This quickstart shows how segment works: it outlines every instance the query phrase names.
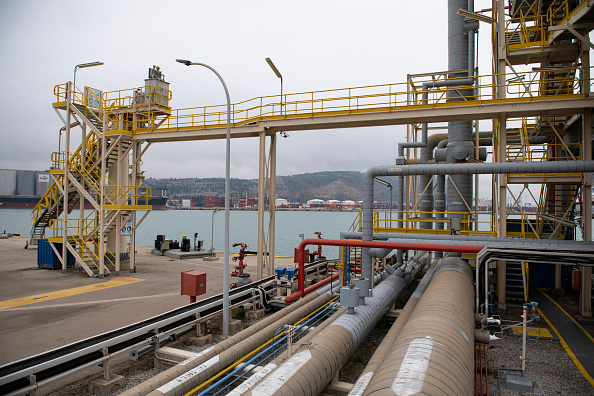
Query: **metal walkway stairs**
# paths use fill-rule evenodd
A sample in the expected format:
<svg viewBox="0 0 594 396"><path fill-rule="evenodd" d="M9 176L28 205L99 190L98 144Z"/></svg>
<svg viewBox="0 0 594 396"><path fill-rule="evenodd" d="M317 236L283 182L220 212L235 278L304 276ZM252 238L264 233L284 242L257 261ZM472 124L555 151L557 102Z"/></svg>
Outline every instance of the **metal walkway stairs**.
<svg viewBox="0 0 594 396"><path fill-rule="evenodd" d="M115 200L108 192L111 186L101 191L102 159L104 155L102 151L102 139L106 139L105 173L118 161L119 151L128 152L132 143L113 136L108 138L103 134L104 124L102 117L102 112L75 101L71 106L71 110L87 127L86 139L67 160L64 152L53 153L52 158L55 166L51 173L54 180L31 214L32 225L30 244L36 244L37 240L45 237L47 227L51 229L53 233L49 240L54 242L63 241L63 229L67 230L68 249L90 276L96 275L88 266L99 269L100 258L98 254L100 235L98 216L95 211L88 218L72 220L77 223L83 222L75 227L69 219L67 226L63 227L64 197L63 191L65 175L69 175L68 180L67 213L71 213L78 204L84 207L86 202L92 204L95 209L107 204L116 204ZM103 234L108 235L118 226L119 215L130 216L131 210L106 210ZM105 247L104 263L115 269L115 255ZM68 109L62 103L57 108ZM106 267L106 274L111 271ZM119 145L120 150L114 149Z"/></svg>

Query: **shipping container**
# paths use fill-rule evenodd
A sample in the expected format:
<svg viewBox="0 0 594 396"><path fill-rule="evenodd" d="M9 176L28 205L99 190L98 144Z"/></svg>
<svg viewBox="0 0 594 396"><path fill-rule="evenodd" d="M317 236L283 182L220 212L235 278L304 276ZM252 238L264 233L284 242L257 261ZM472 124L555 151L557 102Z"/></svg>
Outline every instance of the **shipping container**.
<svg viewBox="0 0 594 396"><path fill-rule="evenodd" d="M17 170L17 195L31 196L35 195L35 185L36 187L35 171L23 170Z"/></svg>
<svg viewBox="0 0 594 396"><path fill-rule="evenodd" d="M0 195L8 196L12 196L16 195L17 191L17 170L12 170L0 169Z"/></svg>
<svg viewBox="0 0 594 396"><path fill-rule="evenodd" d="M50 244L48 239L38 239L38 268L60 269L62 266L58 257L55 253ZM67 267L73 267L75 262L75 258L69 250L67 256ZM62 251L62 243L53 243L59 253Z"/></svg>

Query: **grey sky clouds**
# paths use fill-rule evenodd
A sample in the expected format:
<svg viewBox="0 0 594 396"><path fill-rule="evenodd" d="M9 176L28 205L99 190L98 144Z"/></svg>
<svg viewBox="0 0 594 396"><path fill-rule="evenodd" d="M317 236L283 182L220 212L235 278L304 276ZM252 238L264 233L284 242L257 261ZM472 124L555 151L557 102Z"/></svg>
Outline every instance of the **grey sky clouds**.
<svg viewBox="0 0 594 396"><path fill-rule="evenodd" d="M210 71L199 67L188 68L175 62L176 57L207 63L219 71L229 87L232 103L259 96L276 94L280 91L279 81L264 60L269 56L284 76L285 93L403 82L408 74L447 70L447 1L429 0L423 2L326 0L310 1L144 1L0 0L0 81L2 88L0 100L4 115L0 130L0 168L23 169L48 169L51 153L58 148L58 131L63 124L52 108L54 86L72 79L75 64L99 60L105 62L104 66L79 70L76 85L86 85L106 91L143 86L149 66L160 65L173 93L171 107L182 108L225 103L221 84ZM279 138L277 174L281 175L328 170L365 170L374 165L394 163L397 143L404 140L406 127L402 126L343 130L293 132L288 139ZM220 177L224 175L224 141L165 143L153 145L144 157L143 167L149 177ZM237 139L232 142L232 177L258 178L258 139ZM481 29L479 57L483 75L490 73L490 31L484 25ZM490 7L490 1L476 0L475 9Z"/></svg>

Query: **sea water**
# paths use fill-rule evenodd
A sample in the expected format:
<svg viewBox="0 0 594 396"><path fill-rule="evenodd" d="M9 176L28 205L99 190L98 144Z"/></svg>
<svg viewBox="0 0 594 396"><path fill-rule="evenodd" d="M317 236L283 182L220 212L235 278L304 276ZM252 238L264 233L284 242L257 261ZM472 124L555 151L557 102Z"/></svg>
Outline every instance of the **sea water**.
<svg viewBox="0 0 594 396"><path fill-rule="evenodd" d="M194 234L197 233L197 240L203 240L203 249L210 249L212 244L215 251L223 251L224 243L224 210L219 211L213 214L213 210L166 210L162 211L151 211L138 228L136 235L136 245L141 246L153 247L157 235L164 234L167 239L180 241L185 234L194 245ZM341 231L347 231L359 212L321 211L276 211L275 255L293 257L294 251L301 241L300 233L306 238L317 238L314 232L322 232L322 238L331 239L339 239ZM248 245L248 250L257 251L257 211L239 210L230 210L230 252L235 253L239 252L239 247L233 248L233 244L242 242ZM30 235L32 224L30 217L31 209L0 209L0 232L18 233L25 236ZM323 255L329 258L338 258L338 247L323 246ZM484 227L488 225L489 215L479 215ZM268 214L265 214L266 233L268 236ZM139 211L136 219L141 219L145 212ZM577 229L577 239L581 241L581 230ZM312 251L317 249L316 245L307 247ZM71 218L77 218L74 211ZM86 215L92 213L86 210Z"/></svg>
<svg viewBox="0 0 594 396"><path fill-rule="evenodd" d="M167 239L181 241L183 235L187 235L193 246L195 232L198 240L203 240L203 249L210 249L212 244L215 251L223 251L224 243L224 210L219 211L213 214L213 210L165 210L163 211L151 211L138 228L136 235L136 245L141 246L153 247L156 236L164 234ZM319 211L276 211L275 255L293 257L294 251L301 241L300 233L306 238L317 238L314 232L322 232L322 238L339 239L341 231L347 231L357 216L357 212ZM257 251L257 211L239 210L230 210L230 252L239 252L239 247L232 247L233 244L242 242L248 245L248 250ZM0 214L0 232L4 231L24 235L30 235L32 224L30 217L31 209L1 209ZM338 248L323 246L323 254L329 258L338 258ZM78 218L78 211L71 214L70 218L74 219ZM137 220L141 219L145 212L138 211ZM266 214L266 234L268 234L268 214ZM310 251L317 250L317 246L309 246ZM87 210L86 215L91 213Z"/></svg>

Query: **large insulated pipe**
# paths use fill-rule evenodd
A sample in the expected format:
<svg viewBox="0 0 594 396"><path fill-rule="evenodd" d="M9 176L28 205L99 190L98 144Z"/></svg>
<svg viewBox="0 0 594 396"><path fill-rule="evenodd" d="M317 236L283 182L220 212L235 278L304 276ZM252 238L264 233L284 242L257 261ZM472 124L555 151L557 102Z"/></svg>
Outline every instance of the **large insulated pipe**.
<svg viewBox="0 0 594 396"><path fill-rule="evenodd" d="M398 316L396 320L372 356L362 373L357 380L348 396L361 396L367 387L371 379L382 363L385 357L390 350L408 319L413 312L420 298L428 286L439 264L430 267Z"/></svg>
<svg viewBox="0 0 594 396"><path fill-rule="evenodd" d="M366 304L356 307L353 314L344 314L309 342L307 346L301 349L282 365L245 395L316 395L321 393L326 386L330 382L341 365L345 363L368 333L375 325L393 302L407 288L407 282L395 273L389 276L378 285L374 290L373 296L366 298Z"/></svg>
<svg viewBox="0 0 594 396"><path fill-rule="evenodd" d="M396 341L377 372L372 377L363 395L444 395L469 396L474 394L474 294L472 276L472 271L466 262L457 257L447 257L443 262L400 333Z"/></svg>
<svg viewBox="0 0 594 396"><path fill-rule="evenodd" d="M183 381L188 372L198 369L203 365L214 360L220 361L219 355L229 349L238 350L247 350L254 345L260 345L265 341L273 336L276 330L286 324L290 324L323 305L331 299L330 284L316 291L310 294L303 299L250 326L242 331L201 352L194 357L164 371L123 393L126 396L136 396L145 395L161 386L179 378ZM156 394L165 394L164 391Z"/></svg>
<svg viewBox="0 0 594 396"><path fill-rule="evenodd" d="M247 392L252 387L255 385L287 359L287 353L283 353L275 356L274 362L269 363L258 371L242 382L242 383L226 395L230 396L240 396ZM301 344L307 344L312 338L316 336L328 326L341 316L347 311L347 307L341 307L326 320L311 330L308 330L307 334L297 341Z"/></svg>
<svg viewBox="0 0 594 396"><path fill-rule="evenodd" d="M378 166L368 169L364 177L364 198L362 218L363 231L362 236L362 241L373 241L373 206L374 178L380 176L388 176L431 175L511 174L520 173L526 174L541 173L581 173L594 171L594 160L580 161L552 161L538 162L470 163L424 164L418 164L390 166ZM362 251L362 270L363 274L371 274L371 257L369 253L369 249L364 247Z"/></svg>
<svg viewBox="0 0 594 396"><path fill-rule="evenodd" d="M417 244L397 242L382 242L378 241L350 240L320 239L307 238L303 240L298 247L298 292L294 294L295 298L299 298L305 295L304 290L305 265L304 256L304 251L306 246L312 244L326 246L361 247L368 249L371 248L384 248L429 251L440 250L450 252L477 253L481 250L483 246L457 246L453 244L430 244L421 242ZM361 274L365 279L371 279L372 275L371 266L367 272L363 267Z"/></svg>

